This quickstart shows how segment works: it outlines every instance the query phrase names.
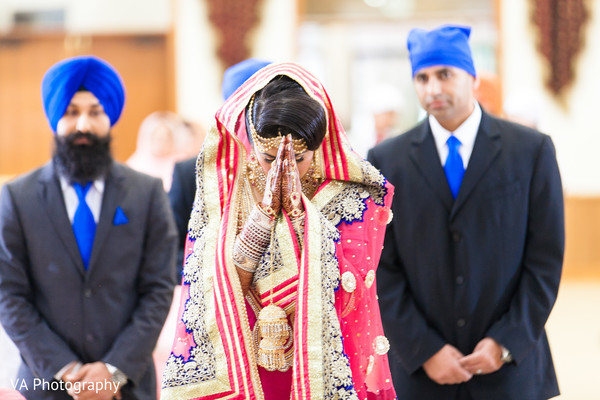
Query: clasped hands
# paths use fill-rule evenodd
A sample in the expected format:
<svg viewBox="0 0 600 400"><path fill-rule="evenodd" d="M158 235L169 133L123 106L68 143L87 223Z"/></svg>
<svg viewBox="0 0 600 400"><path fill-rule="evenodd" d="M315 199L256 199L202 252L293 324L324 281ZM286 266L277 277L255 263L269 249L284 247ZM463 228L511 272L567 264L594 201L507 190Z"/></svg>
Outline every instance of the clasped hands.
<svg viewBox="0 0 600 400"><path fill-rule="evenodd" d="M429 378L439 384L457 384L469 381L475 375L487 374L492 373L500 369L504 363L501 360L501 346L493 339L486 337L479 342L471 354L464 356L458 349L451 345L447 344L422 365Z"/></svg>
<svg viewBox="0 0 600 400"><path fill-rule="evenodd" d="M276 217L284 210L290 218L297 235L302 236L304 209L301 199L301 185L295 157L291 135L287 135L282 139L278 149L277 156L268 172L263 197L247 218L243 228L235 240L232 253L233 262L236 266L243 294L246 294L251 285L253 275L262 256L268 246L273 234L274 223Z"/></svg>
<svg viewBox="0 0 600 400"><path fill-rule="evenodd" d="M283 208L292 220L304 215L304 208L301 199L301 183L293 146L291 133L283 137L279 146L276 158L267 174L265 190L260 206L270 217L274 218L280 213Z"/></svg>
<svg viewBox="0 0 600 400"><path fill-rule="evenodd" d="M103 362L96 362L85 364L77 370L72 366L62 377L62 381L72 383L67 393L76 400L102 400L121 399L121 388L116 385L112 380L112 376Z"/></svg>

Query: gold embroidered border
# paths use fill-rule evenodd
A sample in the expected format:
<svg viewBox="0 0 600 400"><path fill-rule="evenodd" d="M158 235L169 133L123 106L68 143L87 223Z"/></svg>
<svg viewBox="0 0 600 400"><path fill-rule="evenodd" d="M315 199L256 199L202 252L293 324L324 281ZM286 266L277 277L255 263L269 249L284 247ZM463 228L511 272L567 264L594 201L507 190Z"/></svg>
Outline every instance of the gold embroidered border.
<svg viewBox="0 0 600 400"><path fill-rule="evenodd" d="M202 268L202 282L198 284L192 280L189 287L190 299L194 298L201 289L201 287L210 288L206 293L202 293L201 297L205 303L207 310L215 310L214 296L212 296L212 287L215 268L214 264L219 220L219 200L216 165L216 146L218 146L218 133L213 125L213 131L208 135L204 145L204 163L201 169L203 173L204 191L201 198L196 201L204 201L209 216L206 227L202 231L203 237L194 243L197 248L202 242L205 246L202 250L204 265L198 267ZM206 312L203 316L208 336L214 350L215 364L215 379L165 388L161 391L161 398L166 400L197 397L211 393L220 393L230 390L230 385L225 351L222 344L214 313ZM197 344L204 339L197 336L196 332L192 330L194 339ZM193 261L200 262L196 257ZM196 247L194 251L199 251Z"/></svg>
<svg viewBox="0 0 600 400"><path fill-rule="evenodd" d="M273 292L272 296L269 289L260 298L260 303L266 306L271 303L284 307L291 301L294 300L297 294L297 281L294 281L283 287ZM275 301L272 301L272 297L273 298L277 299L283 293L289 290L295 288L295 290Z"/></svg>
<svg viewBox="0 0 600 400"><path fill-rule="evenodd" d="M228 176L222 167L227 166L228 171L232 170L231 163L235 161L234 144L224 131L221 137L213 125L204 145L205 158L203 168L204 189L203 198L208 216L207 224L202 233L202 239L196 241L196 245L203 241L203 249L195 248L194 252L202 250L202 284L190 283L190 298L199 297L204 299L207 311L203 315L208 337L213 346L215 354L215 378L208 381L186 384L163 389L162 398L169 399L194 398L227 392L233 389L233 393L219 398L251 397L250 383L254 386L254 395L257 400L262 400L264 396L260 386L246 313L244 301L235 268L230 260L230 253L235 235L228 235L228 240L222 249L219 241L221 225L221 200L227 196ZM217 301L232 296L239 314L243 338L238 338L237 322L231 301ZM234 206L230 211L227 229L236 233L236 219L237 211ZM232 374L233 382L229 382L229 367L225 352L225 347L232 356L231 362L234 369L240 368L241 376L237 375L235 369ZM222 324L229 328L220 333L216 317L217 307L219 307ZM223 152L218 154L217 149L220 138L231 141L222 145ZM248 361L243 357L241 345L245 347ZM220 158L222 168L217 168L217 154ZM224 180L223 185L219 188L218 177ZM235 194L239 185L237 181L233 188ZM196 344L202 339L194 334ZM249 364L249 377L244 367ZM232 292L228 291L228 284L232 286ZM237 388L241 388L242 393L237 393ZM221 283L216 281L218 273ZM206 290L200 294L201 286ZM223 151L228 146L229 152ZM217 267L217 260L222 267Z"/></svg>
<svg viewBox="0 0 600 400"><path fill-rule="evenodd" d="M313 198L312 202L318 210L322 210L335 196L342 192L345 188L345 184L339 181L333 181L328 182Z"/></svg>
<svg viewBox="0 0 600 400"><path fill-rule="evenodd" d="M242 386L245 391L245 398L250 398L248 385L251 381L257 400L262 400L264 396L260 382L255 356L253 339L247 316L245 301L236 268L232 255L238 224L238 218L240 214L240 207L244 206L242 200L245 187L245 148L238 142L239 153L236 178L233 186L226 230L231 234L226 235L226 240L224 244L224 258L221 262L226 272L223 276L231 286L238 315L238 320L230 302L225 302L228 308L229 324L234 328L238 322L243 333L243 338L238 338L234 329L233 336L227 338L236 344L237 359L244 363L240 368L242 372ZM243 344L246 355L245 359L242 353L241 343ZM247 376L244 366L248 366L249 377ZM232 155L229 160L234 160ZM228 331L223 334L229 335Z"/></svg>
<svg viewBox="0 0 600 400"><path fill-rule="evenodd" d="M306 334L299 328L296 345L302 344L304 348L298 349L298 368L294 370L294 382L305 382L305 389L308 389L315 398L319 398L319 394L324 393L322 344L323 336L321 268L320 258L321 254L321 238L322 240L319 212L308 204L305 213L309 235L308 244L308 260L304 259L307 252L303 252L302 265L308 268L306 276L301 269L299 280L299 293L296 310L296 321L307 320ZM305 353L307 362L308 376L305 375ZM299 394L297 390L294 394L297 399Z"/></svg>
<svg viewBox="0 0 600 400"><path fill-rule="evenodd" d="M216 310L215 297L212 293L215 287L214 281L217 268L215 261L215 256L217 249L219 227L221 218L220 200L224 193L219 193L218 174L222 172L217 167L217 150L221 136L217 131L207 136L208 143L205 154L210 156L205 158L204 173L204 187L206 191L204 197L208 218L208 224L204 232L206 236L203 258L204 264L202 268L210 273L203 274L204 281L203 286L206 291L203 296L205 301L208 301L205 322L209 332L209 337L215 349L216 363L216 381L221 382L226 382L229 389L232 385L229 381L228 366L224 346L216 319ZM217 388L222 385L215 385L214 389L207 385L206 390L210 390L210 393L218 393ZM221 163L225 161L225 154L221 154ZM194 288L190 286L190 297L192 297ZM203 391L196 395L208 393Z"/></svg>
<svg viewBox="0 0 600 400"><path fill-rule="evenodd" d="M269 294L271 287L277 287L298 275L298 260L294 251L282 251L279 249L294 249L296 237L292 226L288 224L284 217L281 214L276 221L275 232L275 237L278 243L275 249L268 249L271 251L278 249L281 257L282 265L275 271L264 278L256 282L256 287L260 296L263 297ZM275 296L293 285L293 282L285 287L273 292L273 296ZM270 267L270 260L266 260ZM266 299L263 299L263 305Z"/></svg>

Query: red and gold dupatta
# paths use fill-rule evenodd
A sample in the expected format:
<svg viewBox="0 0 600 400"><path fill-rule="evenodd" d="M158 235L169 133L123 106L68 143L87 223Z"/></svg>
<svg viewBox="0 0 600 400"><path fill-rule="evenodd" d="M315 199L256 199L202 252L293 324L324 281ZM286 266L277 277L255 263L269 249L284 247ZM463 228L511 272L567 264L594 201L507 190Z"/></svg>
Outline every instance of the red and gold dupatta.
<svg viewBox="0 0 600 400"><path fill-rule="evenodd" d="M259 375L245 301L231 257L246 185L246 156L251 149L245 131L244 110L252 95L278 75L286 75L301 85L307 93L325 108L327 116L327 132L321 147L317 150L321 173L325 180L312 200L303 197L306 213L304 243L298 243L289 219L284 215L276 223L276 241L269 250L278 267L271 274L255 275L255 283L261 304L273 302L282 307L295 305L292 380L289 398L300 399L346 398L351 399L395 399L387 365L387 342L383 336L375 291L374 274L381 250L385 226L390 218L390 206L393 188L375 169L350 149L343 128L336 117L327 94L318 80L298 65L287 63L267 66L254 75L232 95L216 114L216 123L209 132L197 163L197 193L189 228L181 301L175 342L164 372L162 399L264 399L268 390Z"/></svg>

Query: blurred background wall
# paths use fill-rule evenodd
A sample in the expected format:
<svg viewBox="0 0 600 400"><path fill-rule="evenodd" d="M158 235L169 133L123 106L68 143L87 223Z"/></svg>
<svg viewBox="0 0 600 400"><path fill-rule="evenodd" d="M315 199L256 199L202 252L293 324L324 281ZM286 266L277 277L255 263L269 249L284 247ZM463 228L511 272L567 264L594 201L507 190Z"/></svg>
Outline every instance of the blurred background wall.
<svg viewBox="0 0 600 400"><path fill-rule="evenodd" d="M251 56L273 61L295 61L305 66L324 82L354 147L363 154L374 142L376 114L392 113L385 135L397 134L423 117L413 90L405 42L408 31L414 27L432 28L448 22L473 26L471 38L476 67L483 83L478 98L486 110L503 116L505 106L535 120L538 127L554 139L566 194L567 240L565 279L600 282L600 156L600 130L597 123L597 99L600 87L597 71L600 61L600 0L335 0L0 0L0 182L44 163L50 157L52 136L45 120L40 97L40 83L45 70L64 57L93 53L111 62L122 73L127 91L127 103L121 120L114 128L114 154L122 162L134 151L138 127L145 116L156 110L171 110L207 129L222 100L220 86L223 72L228 66ZM549 17L549 7L558 7L558 18ZM571 21L569 25L552 27L556 21ZM600 348L600 337L595 337L594 345Z"/></svg>
<svg viewBox="0 0 600 400"><path fill-rule="evenodd" d="M138 126L146 115L159 109L174 111L206 128L222 101L220 89L222 72L230 65L250 56L275 61L297 61L311 70L324 82L355 148L364 154L373 143L373 114L393 109L394 117L389 130L395 134L414 124L422 115L413 91L405 43L407 32L413 27L431 28L449 22L473 26L471 39L476 67L482 80L481 103L490 111L501 115L503 102L510 100L524 113L534 114L539 128L552 136L556 146L566 194L569 237L566 271L600 277L600 204L600 159L596 155L600 144L595 111L600 82L595 73L600 61L600 48L593 39L600 36L599 1L529 0L315 0L0 0L0 176L14 176L46 161L50 152L51 140L41 106L39 85L45 69L63 57L93 53L113 63L123 76L127 89L127 104L121 121L114 127L116 159L125 160L134 150ZM543 3L554 4L585 4L585 19L577 26L564 27L579 39L580 47L567 61L573 77L557 94L547 88L552 65L542 54L542 23L534 23Z"/></svg>

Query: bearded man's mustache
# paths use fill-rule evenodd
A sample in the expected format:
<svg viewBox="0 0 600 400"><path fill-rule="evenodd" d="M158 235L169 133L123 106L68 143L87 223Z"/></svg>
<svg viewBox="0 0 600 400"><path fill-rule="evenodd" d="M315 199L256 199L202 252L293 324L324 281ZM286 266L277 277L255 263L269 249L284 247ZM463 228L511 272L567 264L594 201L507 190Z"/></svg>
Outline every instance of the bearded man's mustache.
<svg viewBox="0 0 600 400"><path fill-rule="evenodd" d="M110 134L104 137L88 132L77 132L63 136L55 136L55 146L53 154L53 160L60 174L64 176L71 182L76 182L83 183L95 180L105 175L112 161L110 145L112 138Z"/></svg>

